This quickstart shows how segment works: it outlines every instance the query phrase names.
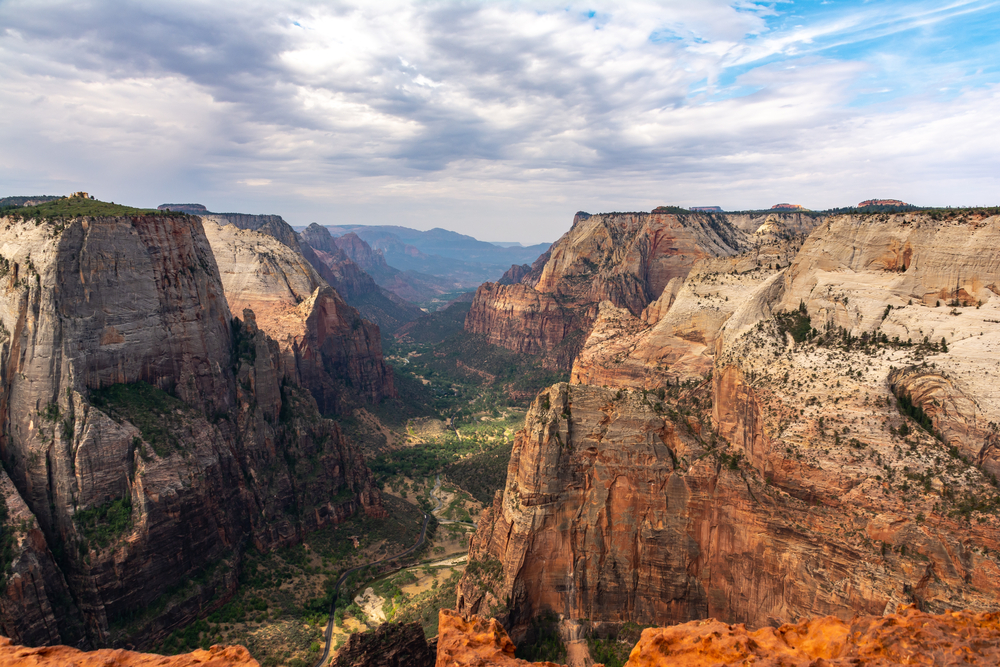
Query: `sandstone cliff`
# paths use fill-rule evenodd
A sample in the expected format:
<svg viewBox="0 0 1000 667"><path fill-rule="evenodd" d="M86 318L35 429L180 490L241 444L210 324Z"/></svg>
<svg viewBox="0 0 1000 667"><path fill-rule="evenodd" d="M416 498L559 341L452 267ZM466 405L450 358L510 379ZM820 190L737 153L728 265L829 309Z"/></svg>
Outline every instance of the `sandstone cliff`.
<svg viewBox="0 0 1000 667"><path fill-rule="evenodd" d="M678 215L634 213L630 214L577 215L572 229L551 247L541 266L525 273L517 284L486 283L479 288L466 322L466 332L484 335L491 344L522 353L541 355L549 367L569 369L598 313L598 304L605 300L637 317L648 304L658 298L672 279L683 279L698 259L734 256L746 239L746 234L728 224L722 217L703 214Z"/></svg>
<svg viewBox="0 0 1000 667"><path fill-rule="evenodd" d="M651 388L704 377L712 370L718 334L728 319L761 284L792 262L817 220L801 214L775 214L759 215L727 214L733 224L749 231L741 254L731 257L702 259L695 263L685 278L673 278L658 297L637 316L608 302L602 303L593 327L572 367L571 382L586 384Z"/></svg>
<svg viewBox="0 0 1000 667"><path fill-rule="evenodd" d="M1 483L8 515L2 533L16 535L0 601L0 627L18 643L146 644L204 612L209 599L220 605L235 585L243 549L252 542L262 549L299 540L303 531L344 518L360 507L382 514L381 501L357 449L346 440L335 423L319 417L315 400L289 375L280 346L257 329L251 310L243 313L245 322L231 318L218 268L199 218L163 215L55 220L0 219L0 415L3 425L0 455L11 483Z"/></svg>
<svg viewBox="0 0 1000 667"><path fill-rule="evenodd" d="M420 309L392 291L383 288L369 272L353 259L354 255L350 255L340 248L326 228L313 223L299 235L300 245L304 255L325 280L341 294L348 303L357 308L364 318L379 325L382 333L391 333L423 314ZM380 255L374 252L359 239L369 253L358 252L376 257L365 266L374 264L377 271L385 264ZM384 270L393 271L386 264Z"/></svg>
<svg viewBox="0 0 1000 667"><path fill-rule="evenodd" d="M259 327L279 344L283 355L284 373L310 389L324 413L340 413L358 398L374 403L395 394L391 369L383 361L379 327L366 321L329 286L302 255L267 235L238 229L232 225L221 227L207 220L205 229L218 265L227 302L232 313L240 313L246 308L253 310Z"/></svg>
<svg viewBox="0 0 1000 667"><path fill-rule="evenodd" d="M878 614L910 600L931 611L993 609L1000 582L996 433L1000 418L993 359L1000 340L998 282L1000 219L969 212L945 218L937 213L825 218L796 252L789 238L771 248L769 262L751 245L732 258L705 259L640 313L606 302L572 374L575 384L555 386L538 397L515 444L505 491L481 518L459 594L459 610L501 614L517 636L532 615L544 610L593 623L669 623L710 616L759 628L806 615Z"/></svg>

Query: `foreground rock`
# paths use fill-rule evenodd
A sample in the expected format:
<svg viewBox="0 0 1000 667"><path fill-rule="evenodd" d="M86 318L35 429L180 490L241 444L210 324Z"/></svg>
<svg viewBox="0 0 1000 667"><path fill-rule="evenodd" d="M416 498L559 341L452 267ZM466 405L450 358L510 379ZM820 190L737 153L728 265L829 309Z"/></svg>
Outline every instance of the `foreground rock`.
<svg viewBox="0 0 1000 667"><path fill-rule="evenodd" d="M741 625L728 625L715 620L695 621L667 628L644 630L626 665L630 667L649 667L665 665L676 667L740 666L751 664L763 667L808 667L822 665L830 667L916 665L1000 665L1000 614L956 612L937 615L926 614L911 608L901 613L882 616L862 616L846 621L831 617L804 620L800 622L751 632Z"/></svg>
<svg viewBox="0 0 1000 667"><path fill-rule="evenodd" d="M472 616L468 619L448 609L442 609L439 613L439 631L437 649L436 667L525 667L536 664L540 667L566 667L551 662L533 663L514 657L515 647L503 627L495 619Z"/></svg>
<svg viewBox="0 0 1000 667"><path fill-rule="evenodd" d="M345 645L338 650L331 663L332 667L433 667L435 663L435 642L429 644L419 623L382 623L373 632L357 633L350 635Z"/></svg>
<svg viewBox="0 0 1000 667"><path fill-rule="evenodd" d="M197 650L188 654L169 656L108 649L86 652L66 646L31 648L13 645L9 639L0 636L0 667L138 667L260 667L258 663L243 646L230 647L214 646L207 650Z"/></svg>

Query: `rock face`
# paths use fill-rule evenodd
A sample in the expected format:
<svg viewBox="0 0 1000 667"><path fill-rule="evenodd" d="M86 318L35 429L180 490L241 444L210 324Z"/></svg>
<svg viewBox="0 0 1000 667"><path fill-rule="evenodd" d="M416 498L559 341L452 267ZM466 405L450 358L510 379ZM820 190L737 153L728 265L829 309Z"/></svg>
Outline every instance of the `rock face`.
<svg viewBox="0 0 1000 667"><path fill-rule="evenodd" d="M884 616L861 615L846 622L833 617L806 619L796 623L749 632L743 625L728 625L713 619L695 621L669 627L645 629L629 657L625 667L742 667L749 664L767 667L795 667L868 665L886 667L910 665L996 665L1000 660L1000 617L995 613L970 613L965 611L931 615L910 607ZM440 612L438 667L526 665L549 665L553 663L529 663L513 659L513 645L501 626L494 620L474 616L467 620L447 610Z"/></svg>
<svg viewBox="0 0 1000 667"><path fill-rule="evenodd" d="M660 625L710 617L760 628L804 616L878 614L910 601L933 613L954 609L993 610L1000 587L1000 564L996 552L1000 530L996 433L1000 419L995 356L1000 346L1000 299L992 287L1000 283L1000 219L968 213L948 217L932 214L841 216L824 219L800 247L769 245L764 262L752 247L737 257L704 260L640 313L604 302L587 345L574 364L573 384L553 386L536 399L516 440L504 492L483 515L470 548L471 562L459 587L458 610L500 615L517 640L533 615L549 610L568 618L606 624L636 623Z"/></svg>
<svg viewBox="0 0 1000 667"><path fill-rule="evenodd" d="M596 321L580 353L573 363L571 382L585 384L650 388L705 377L712 368L719 333L728 319L756 289L774 276L778 269L791 263L819 218L800 214L769 214L765 215L732 214L727 216L734 226L749 232L741 254L733 257L703 259L696 262L685 279L673 278L657 299L646 307L638 317L607 302L601 304Z"/></svg>
<svg viewBox="0 0 1000 667"><path fill-rule="evenodd" d="M106 649L89 652L65 646L54 646L38 648L30 648L13 645L9 639L0 636L0 666L39 667L60 667L70 665L76 667L259 667L259 663L251 657L248 651L242 646L228 647L214 646L207 650L197 650L191 653L173 656L139 653L131 651Z"/></svg>
<svg viewBox="0 0 1000 667"><path fill-rule="evenodd" d="M147 644L205 611L213 597L219 605L235 587L243 549L251 543L262 549L299 540L304 531L345 518L360 507L374 514L385 513L361 455L332 421L320 418L315 401L291 373L279 345L258 329L252 311L243 311L243 321L231 317L219 271L199 218L165 214L137 217L46 220L0 219L0 413L3 425L0 453L9 481L0 481L7 512L2 534L14 535L0 606L0 627L18 643ZM197 576L199 583L177 591L177 584Z"/></svg>
<svg viewBox="0 0 1000 667"><path fill-rule="evenodd" d="M217 261L227 302L232 312L240 313L246 308L254 310L258 327L279 343L283 358L283 372L311 390L323 413L340 413L356 396L374 404L395 393L391 369L385 363L382 356L380 332L377 326L366 321L329 286L302 255L268 235L227 225L222 227L206 220L205 229Z"/></svg>
<svg viewBox="0 0 1000 667"><path fill-rule="evenodd" d="M468 620L450 610L442 609L439 613L439 632L435 667L527 667L533 665L541 667L565 667L549 662L533 663L514 657L515 647L503 627L494 619L483 618L473 615Z"/></svg>
<svg viewBox="0 0 1000 667"><path fill-rule="evenodd" d="M382 333L391 333L423 314L421 310L393 292L382 288L374 278L336 244L326 228L313 223L299 235L301 248L305 257L320 274L348 303L357 308L364 318L379 325ZM370 253L381 259L381 255L372 252L368 245L358 239ZM385 270L392 270L386 265Z"/></svg>
<svg viewBox="0 0 1000 667"><path fill-rule="evenodd" d="M765 666L810 666L820 664L834 667L860 665L992 665L1000 662L1000 619L997 614L960 612L932 615L910 608L895 614L856 617L847 622L831 617L804 620L794 624L748 632L743 625L732 626L714 620L698 621L667 628L645 630L626 664L630 667L642 667L667 664L679 667L717 665L734 667L749 664Z"/></svg>
<svg viewBox="0 0 1000 667"><path fill-rule="evenodd" d="M352 634L345 645L338 650L331 663L332 667L433 667L435 663L435 645L429 645L419 623L382 623L373 632Z"/></svg>
<svg viewBox="0 0 1000 667"><path fill-rule="evenodd" d="M466 332L484 335L491 344L521 353L541 355L549 367L569 369L598 313L598 304L605 300L637 317L650 302L658 298L672 279L685 277L697 260L709 257L724 257L736 255L746 236L720 217L702 214L635 213L631 214L577 215L572 229L553 245L539 271L528 271L517 284L486 283L479 288L466 322Z"/></svg>

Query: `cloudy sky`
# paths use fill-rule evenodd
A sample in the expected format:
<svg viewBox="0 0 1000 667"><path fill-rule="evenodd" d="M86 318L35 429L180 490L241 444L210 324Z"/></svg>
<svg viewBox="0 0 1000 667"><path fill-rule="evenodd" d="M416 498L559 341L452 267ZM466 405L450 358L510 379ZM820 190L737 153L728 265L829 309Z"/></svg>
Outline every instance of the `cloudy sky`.
<svg viewBox="0 0 1000 667"><path fill-rule="evenodd" d="M761 208L788 201L816 209L853 204L870 197L896 197L922 205L1000 205L1000 3L983 1L799 1L705 0L593 2L405 2L185 1L0 0L0 196L87 190L101 199L141 206L198 201L213 210L282 214L291 224L397 224L424 229L441 226L488 240L553 241L568 228L574 211L648 210L660 204Z"/></svg>

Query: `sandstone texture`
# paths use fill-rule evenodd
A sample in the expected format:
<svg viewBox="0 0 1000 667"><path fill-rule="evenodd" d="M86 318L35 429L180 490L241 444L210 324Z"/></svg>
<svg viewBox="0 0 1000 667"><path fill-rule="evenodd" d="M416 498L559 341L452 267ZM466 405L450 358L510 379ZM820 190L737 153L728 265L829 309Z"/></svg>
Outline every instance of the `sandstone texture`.
<svg viewBox="0 0 1000 667"><path fill-rule="evenodd" d="M269 235L228 225L221 227L207 220L205 228L217 262L230 312L239 313L248 308L254 311L258 327L280 344L286 374L311 390L323 413L341 413L358 396L373 404L395 393L391 369L385 363L382 356L380 331L376 325L366 321L331 288L302 255Z"/></svg>
<svg viewBox="0 0 1000 667"><path fill-rule="evenodd" d="M728 319L761 284L772 277L779 267L787 267L796 256L806 237L815 227L816 219L800 214L779 214L757 215L730 214L726 216L735 226L748 231L741 254L732 257L702 259L695 263L686 278L673 278L659 296L637 316L608 302L601 303L594 325L572 367L571 382L584 384L651 388L707 376L713 366L718 334Z"/></svg>
<svg viewBox="0 0 1000 667"><path fill-rule="evenodd" d="M700 260L734 257L753 248L764 254L770 264L769 247L794 236L801 236L813 227L812 219L803 215L735 216L732 221L725 215L702 213L679 214L657 212L597 215L577 214L572 228L531 267L513 266L498 283L486 283L479 288L465 324L466 332L484 335L489 343L518 352L542 356L547 366L569 370L600 312L600 303L605 301L637 318L673 284L678 289ZM763 262L763 257L754 257L754 261Z"/></svg>
<svg viewBox="0 0 1000 667"><path fill-rule="evenodd" d="M65 646L56 646L33 648L13 645L9 639L0 636L0 666L7 667L193 667L258 667L259 663L251 657L248 651L242 646L228 647L214 646L207 650L197 650L191 653L173 656L166 656L122 650L106 649L88 652Z"/></svg>
<svg viewBox="0 0 1000 667"><path fill-rule="evenodd" d="M474 615L467 619L451 610L443 609L439 612L439 632L435 667L527 667L533 665L540 667L565 667L549 662L533 663L514 657L515 647L503 627L494 619L484 618Z"/></svg>
<svg viewBox="0 0 1000 667"><path fill-rule="evenodd" d="M1000 663L1000 617L994 613L953 612L937 615L926 614L911 608L900 613L881 616L858 616L846 622L832 617L805 620L792 624L749 632L743 625L731 626L715 620L695 621L667 628L645 630L626 664L630 667L648 667L666 665L681 667L737 666L750 665L784 667L821 665L835 667L860 665L877 666L916 665L994 665Z"/></svg>
<svg viewBox="0 0 1000 667"><path fill-rule="evenodd" d="M391 333L423 314L420 309L395 292L382 287L371 274L381 275L396 272L384 262L381 254L375 252L362 240L353 233L334 239L326 228L313 223L298 236L303 254L324 279L368 320L377 324L383 333ZM354 242L349 244L343 241L351 236Z"/></svg>
<svg viewBox="0 0 1000 667"><path fill-rule="evenodd" d="M1000 219L968 212L827 217L805 238L772 222L757 227L771 239L728 257L702 258L639 313L609 301L600 305L593 332L574 364L571 384L554 386L537 397L515 442L505 490L482 515L458 595L459 611L497 615L518 640L534 615L547 611L600 628L632 623L661 625L711 617L753 628L773 627L804 616L879 615L907 602L935 614L963 608L976 613L996 610L1000 583L996 434L1000 418L997 388L1000 300L995 290L1000 274Z"/></svg>
<svg viewBox="0 0 1000 667"><path fill-rule="evenodd" d="M337 652L331 662L332 667L433 667L436 659L435 642L429 644L419 623L383 623L371 632L351 634L347 641Z"/></svg>
<svg viewBox="0 0 1000 667"><path fill-rule="evenodd" d="M0 595L0 628L18 644L60 643L83 646L147 645L221 603L235 587L244 548L252 544L261 550L298 541L304 531L344 519L359 508L377 515L385 511L359 451L332 421L321 418L315 399L291 370L280 345L260 330L250 309L232 318L216 260L199 217L161 214L149 216L42 220L0 217L0 449L5 475L0 481L6 514L0 534L14 537ZM327 322L316 306L310 317Z"/></svg>

